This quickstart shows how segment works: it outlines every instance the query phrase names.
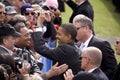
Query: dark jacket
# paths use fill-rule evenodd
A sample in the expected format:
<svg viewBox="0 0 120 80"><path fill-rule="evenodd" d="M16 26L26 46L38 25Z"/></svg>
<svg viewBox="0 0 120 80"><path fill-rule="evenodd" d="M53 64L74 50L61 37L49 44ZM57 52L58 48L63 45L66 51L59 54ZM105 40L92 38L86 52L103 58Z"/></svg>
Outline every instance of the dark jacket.
<svg viewBox="0 0 120 80"><path fill-rule="evenodd" d="M73 20L73 19L76 15L81 14L85 15L86 16L93 20L94 18L94 12L92 6L89 2L88 0L87 0L83 3L81 5L77 5L74 1L70 0L67 2L67 3L69 7L72 7L70 8L74 11L73 12L69 20L69 22L71 22L72 24Z"/></svg>
<svg viewBox="0 0 120 80"><path fill-rule="evenodd" d="M41 41L40 41L42 37L40 39L40 34L41 36L40 32L36 32L32 34L32 37L34 42L35 50L43 56L48 58L54 61L53 62L53 63L58 62L60 66L62 64L67 64L70 69L72 69L73 73L73 74L77 74L81 69L80 66L80 62L79 55L77 51L78 51L74 45L74 43L72 42L68 44L62 44L58 46L58 47L54 49L50 49L44 46L44 43L43 45ZM63 74L55 77L52 77L51 80L64 80L63 75Z"/></svg>
<svg viewBox="0 0 120 80"><path fill-rule="evenodd" d="M81 71L76 75L75 76L73 79L74 80L82 80L81 78L85 79L84 80L88 80L86 79L90 80L88 79L93 80L109 80L105 74L100 68L96 68L95 70L90 73L94 75L90 75L91 74L87 75L86 75L88 72L85 72ZM95 78L98 78L96 79L90 79L94 77L95 75ZM84 75L81 74L84 73ZM82 76L83 76L84 77L82 77ZM86 76L86 77L85 78L85 76ZM87 76L88 76L88 77L87 78ZM85 73L86 73L86 74L85 74Z"/></svg>
<svg viewBox="0 0 120 80"><path fill-rule="evenodd" d="M112 75L113 77L114 70L117 64L116 58L115 58L113 49L111 47L108 41L103 40L94 36L93 36L88 45L89 46L93 46L99 48L102 52L102 59L101 66L100 67L102 71L106 74L109 79L111 79Z"/></svg>
<svg viewBox="0 0 120 80"><path fill-rule="evenodd" d="M108 78L103 71L99 68L95 69L92 73L99 79L97 80L110 80Z"/></svg>
<svg viewBox="0 0 120 80"><path fill-rule="evenodd" d="M115 71L114 76L113 74L113 79L111 80L120 80L120 63L119 63L116 68Z"/></svg>

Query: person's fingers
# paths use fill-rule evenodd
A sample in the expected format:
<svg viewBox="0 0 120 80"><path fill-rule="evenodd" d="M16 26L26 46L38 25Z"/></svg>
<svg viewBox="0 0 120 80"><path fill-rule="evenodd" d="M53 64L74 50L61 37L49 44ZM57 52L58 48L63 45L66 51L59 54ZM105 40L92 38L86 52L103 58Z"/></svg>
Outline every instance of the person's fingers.
<svg viewBox="0 0 120 80"><path fill-rule="evenodd" d="M58 67L62 68L68 68L68 65L67 64L63 64Z"/></svg>
<svg viewBox="0 0 120 80"><path fill-rule="evenodd" d="M59 67L58 69L60 74L64 72L68 69L68 65L64 64L60 66Z"/></svg>
<svg viewBox="0 0 120 80"><path fill-rule="evenodd" d="M72 79L74 76L71 69L68 69L64 75L65 80L72 80Z"/></svg>
<svg viewBox="0 0 120 80"><path fill-rule="evenodd" d="M67 80L67 77L65 73L63 75L65 80Z"/></svg>
<svg viewBox="0 0 120 80"><path fill-rule="evenodd" d="M53 66L53 67L57 67L58 66L58 62L56 62Z"/></svg>
<svg viewBox="0 0 120 80"><path fill-rule="evenodd" d="M71 69L67 70L69 71L69 75L73 77L73 73Z"/></svg>

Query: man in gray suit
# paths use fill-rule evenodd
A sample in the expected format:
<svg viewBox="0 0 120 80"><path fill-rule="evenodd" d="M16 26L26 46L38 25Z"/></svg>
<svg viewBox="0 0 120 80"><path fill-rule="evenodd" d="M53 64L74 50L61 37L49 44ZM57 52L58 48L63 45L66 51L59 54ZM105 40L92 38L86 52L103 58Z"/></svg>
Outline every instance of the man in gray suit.
<svg viewBox="0 0 120 80"><path fill-rule="evenodd" d="M11 55L13 54L14 49L14 45L16 41L16 37L20 37L22 35L20 33L15 30L12 26L8 24L3 24L5 25L0 26L0 54L3 53L7 53Z"/></svg>

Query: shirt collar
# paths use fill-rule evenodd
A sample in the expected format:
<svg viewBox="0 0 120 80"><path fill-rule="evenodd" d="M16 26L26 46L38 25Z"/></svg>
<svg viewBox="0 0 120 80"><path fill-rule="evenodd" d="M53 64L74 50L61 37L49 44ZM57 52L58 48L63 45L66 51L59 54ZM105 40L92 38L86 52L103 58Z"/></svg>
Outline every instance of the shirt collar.
<svg viewBox="0 0 120 80"><path fill-rule="evenodd" d="M85 43L80 43L85 45L84 49L85 47L86 49L90 41L93 36L92 34Z"/></svg>
<svg viewBox="0 0 120 80"><path fill-rule="evenodd" d="M81 2L77 4L80 5L84 3L86 1L83 1Z"/></svg>
<svg viewBox="0 0 120 80"><path fill-rule="evenodd" d="M87 73L91 73L96 69L98 68L96 67L94 68L93 68L87 71L89 72Z"/></svg>

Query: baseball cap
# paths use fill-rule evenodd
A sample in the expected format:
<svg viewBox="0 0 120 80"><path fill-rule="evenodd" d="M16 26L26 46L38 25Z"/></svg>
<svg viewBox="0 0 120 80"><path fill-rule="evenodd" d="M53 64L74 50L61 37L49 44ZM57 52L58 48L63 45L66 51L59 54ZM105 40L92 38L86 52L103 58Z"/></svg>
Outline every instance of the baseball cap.
<svg viewBox="0 0 120 80"><path fill-rule="evenodd" d="M7 6L5 7L6 13L7 14L16 14L18 12L16 11L14 6Z"/></svg>
<svg viewBox="0 0 120 80"><path fill-rule="evenodd" d="M58 8L58 1L56 0L46 0L45 4L46 3L48 5L50 6L48 7L52 7L56 9Z"/></svg>
<svg viewBox="0 0 120 80"><path fill-rule="evenodd" d="M15 27L13 27L9 24L4 24L0 26L0 36L7 36L11 35L16 37L20 37L21 35L22 34L18 32L13 28Z"/></svg>
<svg viewBox="0 0 120 80"><path fill-rule="evenodd" d="M31 12L29 11L33 12L34 10L34 9L30 3L26 3L22 5L21 9L21 13L22 15L27 12Z"/></svg>
<svg viewBox="0 0 120 80"><path fill-rule="evenodd" d="M42 6L42 9L46 10L50 10L49 6L44 2L40 2L39 5L41 8Z"/></svg>

